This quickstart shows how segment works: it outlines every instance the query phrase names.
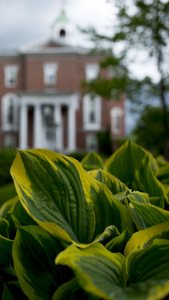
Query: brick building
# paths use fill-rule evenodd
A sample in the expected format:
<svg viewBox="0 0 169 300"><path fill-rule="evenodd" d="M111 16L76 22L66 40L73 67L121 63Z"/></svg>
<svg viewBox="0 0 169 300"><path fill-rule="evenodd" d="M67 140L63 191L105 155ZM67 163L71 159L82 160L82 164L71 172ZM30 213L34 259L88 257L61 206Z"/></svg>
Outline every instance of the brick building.
<svg viewBox="0 0 169 300"><path fill-rule="evenodd" d="M91 54L85 49L81 47L71 46L68 42L70 37L69 30L69 25L65 16L63 11L52 27L53 33L53 38L41 44L26 49L21 51L0 51L0 147L17 147L21 149L32 148L46 148L58 151L67 152L78 150L98 150L98 131L104 131L109 127L113 136L119 137L124 135L124 101L108 101L96 95L85 94L82 90L82 82L85 80L90 80L94 79L98 76L109 76L102 70L100 70L99 63L103 57L98 54Z"/></svg>

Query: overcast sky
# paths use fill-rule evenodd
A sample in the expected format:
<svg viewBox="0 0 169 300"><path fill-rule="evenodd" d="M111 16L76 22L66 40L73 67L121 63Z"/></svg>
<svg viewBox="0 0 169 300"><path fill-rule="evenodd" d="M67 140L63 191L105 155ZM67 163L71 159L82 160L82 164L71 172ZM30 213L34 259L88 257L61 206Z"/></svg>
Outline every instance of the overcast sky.
<svg viewBox="0 0 169 300"><path fill-rule="evenodd" d="M98 27L100 29L106 28L111 25L111 20L113 12L112 6L105 1L107 0L0 0L0 48L17 48L32 42L38 42L47 38L50 37L51 25L59 14L61 7L65 7L66 10L73 23L83 27L94 26Z"/></svg>
<svg viewBox="0 0 169 300"><path fill-rule="evenodd" d="M100 31L107 33L110 33L111 28L114 23L114 14L115 10L109 0L0 0L0 48L18 48L40 42L51 37L51 25L60 13L62 7L64 7L69 17L73 23L81 27L86 28L90 26L94 26ZM151 63L149 64L146 56L142 53L141 54L139 64L134 63L130 69L139 77L149 74L153 76L156 74L156 70ZM144 67L146 62L146 68Z"/></svg>

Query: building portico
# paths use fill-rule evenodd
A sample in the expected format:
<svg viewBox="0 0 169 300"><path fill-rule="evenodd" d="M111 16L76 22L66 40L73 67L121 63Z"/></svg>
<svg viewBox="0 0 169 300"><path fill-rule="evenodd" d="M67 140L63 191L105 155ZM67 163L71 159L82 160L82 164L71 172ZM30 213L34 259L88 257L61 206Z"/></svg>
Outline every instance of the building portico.
<svg viewBox="0 0 169 300"><path fill-rule="evenodd" d="M78 94L54 94L32 95L22 94L20 101L20 109L19 113L20 117L19 128L20 126L19 139L19 149L36 148L46 148L57 151L68 152L74 151L76 148L76 111L78 107L79 98ZM32 132L30 132L28 116L31 107L33 122ZM64 128L65 126L62 113L62 108L66 108L67 114L67 128ZM67 134L67 145L64 144L64 137L65 131ZM29 143L29 136L31 136L31 146Z"/></svg>

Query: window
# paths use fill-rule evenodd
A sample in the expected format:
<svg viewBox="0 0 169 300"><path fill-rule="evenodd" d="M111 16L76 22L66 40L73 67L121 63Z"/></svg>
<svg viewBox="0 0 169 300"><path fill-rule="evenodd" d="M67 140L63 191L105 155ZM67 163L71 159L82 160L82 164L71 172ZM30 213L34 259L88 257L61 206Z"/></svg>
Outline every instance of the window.
<svg viewBox="0 0 169 300"><path fill-rule="evenodd" d="M2 99L2 108L1 115L2 125L2 129L7 131L10 130L14 131L18 129L17 128L18 124L17 125L18 119L18 99L17 95L13 94L6 94Z"/></svg>
<svg viewBox="0 0 169 300"><path fill-rule="evenodd" d="M86 137L86 151L96 151L98 147L98 143L97 136L94 134L88 134Z"/></svg>
<svg viewBox="0 0 169 300"><path fill-rule="evenodd" d="M120 134L121 130L121 124L123 113L123 109L119 107L114 107L113 109L112 107L111 114L111 130L113 134L118 134L116 135Z"/></svg>
<svg viewBox="0 0 169 300"><path fill-rule="evenodd" d="M99 130L101 126L101 98L98 96L93 96L88 94L88 95L85 96L83 100L83 118L84 128L88 130Z"/></svg>
<svg viewBox="0 0 169 300"><path fill-rule="evenodd" d="M47 85L52 86L56 84L57 78L57 73L58 65L55 63L45 63L44 66L44 84Z"/></svg>
<svg viewBox="0 0 169 300"><path fill-rule="evenodd" d="M5 74L4 79L4 83L5 87L10 88L12 88L16 86L17 84L18 70L18 66L16 65L7 65L9 66L5 66L4 72Z"/></svg>
<svg viewBox="0 0 169 300"><path fill-rule="evenodd" d="M87 64L85 68L86 78L87 82L88 81L96 79L99 73L99 65L97 64L92 63L94 64Z"/></svg>

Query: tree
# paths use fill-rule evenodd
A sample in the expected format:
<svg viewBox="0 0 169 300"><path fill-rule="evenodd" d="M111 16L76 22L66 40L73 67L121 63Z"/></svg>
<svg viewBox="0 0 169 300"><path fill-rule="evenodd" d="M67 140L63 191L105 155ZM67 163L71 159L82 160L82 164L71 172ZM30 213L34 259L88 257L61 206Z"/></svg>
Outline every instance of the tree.
<svg viewBox="0 0 169 300"><path fill-rule="evenodd" d="M132 0L128 1L124 0L110 0L115 6L117 14L117 24L113 26L114 31L111 37L100 35L93 31L96 40L106 40L110 43L111 41L114 48L118 44L120 44L122 49L119 56L119 64L120 68L123 68L123 76L118 76L111 79L107 85L109 97L113 91L117 91L117 89L121 92L123 91L131 101L132 100L140 97L152 100L152 96L155 96L159 98L163 114L162 123L166 132L167 139L165 147L167 148L169 154L169 124L167 98L167 93L169 90L169 1L163 0ZM137 80L131 76L128 68L130 64L131 51L135 50L133 60L137 59L137 51L144 50L155 65L157 70L158 78L156 81L149 78L145 78L142 80ZM101 87L101 79L99 83L93 81L91 86L89 83L90 88L96 90L94 91L100 93ZM147 93L151 94L151 98L147 97ZM118 69L118 63L114 66ZM106 85L103 81L105 91Z"/></svg>
<svg viewBox="0 0 169 300"><path fill-rule="evenodd" d="M146 106L133 132L135 139L137 143L151 151L155 155L161 155L166 156L166 150L165 146L166 142L168 139L168 137L164 128L162 120L163 120L163 113L161 108L157 107ZM168 120L169 118L169 111L168 113Z"/></svg>

